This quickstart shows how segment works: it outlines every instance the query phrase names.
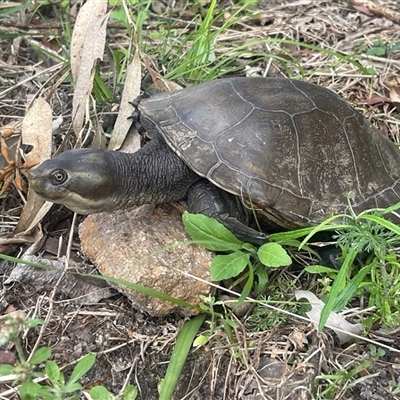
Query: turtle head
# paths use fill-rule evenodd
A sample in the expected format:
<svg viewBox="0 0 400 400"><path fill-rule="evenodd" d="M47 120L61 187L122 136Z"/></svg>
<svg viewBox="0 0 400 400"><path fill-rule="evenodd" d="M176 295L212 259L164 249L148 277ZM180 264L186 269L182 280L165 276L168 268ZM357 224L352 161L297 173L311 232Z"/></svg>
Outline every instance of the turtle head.
<svg viewBox="0 0 400 400"><path fill-rule="evenodd" d="M30 184L32 189L38 194L46 200L55 203L64 205L76 212L82 214L89 214L112 210L112 194L115 190L115 186L117 180L114 173L114 164L111 160L110 152L106 151L90 149L78 149L64 152L54 158L44 162L36 168L30 171Z"/></svg>

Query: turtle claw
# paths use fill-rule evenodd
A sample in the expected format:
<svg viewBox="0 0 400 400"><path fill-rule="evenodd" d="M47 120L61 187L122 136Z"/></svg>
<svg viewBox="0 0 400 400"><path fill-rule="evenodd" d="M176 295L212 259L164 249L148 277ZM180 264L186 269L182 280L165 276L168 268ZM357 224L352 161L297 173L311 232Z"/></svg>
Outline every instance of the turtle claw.
<svg viewBox="0 0 400 400"><path fill-rule="evenodd" d="M188 193L187 204L189 212L203 214L216 220L226 227L230 232L243 242L250 243L256 246L261 246L269 241L268 235L258 231L249 226L249 213L237 196L228 193L216 187L206 180L200 180L191 187Z"/></svg>
<svg viewBox="0 0 400 400"><path fill-rule="evenodd" d="M136 111L137 109L137 108L141 100L147 96L140 95L138 96L134 99L135 100L129 102L129 104L131 104Z"/></svg>
<svg viewBox="0 0 400 400"><path fill-rule="evenodd" d="M140 135L144 136L142 135L146 132L144 128L140 122L140 111L138 110L138 106L143 97L144 96L138 96L132 101L128 103L132 105L134 109L134 110L128 119L132 119L136 129Z"/></svg>
<svg viewBox="0 0 400 400"><path fill-rule="evenodd" d="M240 240L247 243L250 243L258 247L270 241L269 240L269 236L250 227L245 225L233 217L230 216L226 219L220 219L216 217L214 218L220 222L227 228Z"/></svg>

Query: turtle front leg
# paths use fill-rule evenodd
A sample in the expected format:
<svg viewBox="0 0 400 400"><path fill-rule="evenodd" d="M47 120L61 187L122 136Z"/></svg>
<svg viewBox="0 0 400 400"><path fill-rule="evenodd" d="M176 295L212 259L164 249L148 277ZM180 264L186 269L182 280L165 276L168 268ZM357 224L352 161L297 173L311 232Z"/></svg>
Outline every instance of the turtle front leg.
<svg viewBox="0 0 400 400"><path fill-rule="evenodd" d="M268 242L268 236L248 226L250 222L251 216L249 211L242 203L238 197L222 190L213 185L208 181L203 179L194 184L188 191L187 200L187 208L190 213L199 213L215 219L223 225L235 235L240 240L259 246Z"/></svg>

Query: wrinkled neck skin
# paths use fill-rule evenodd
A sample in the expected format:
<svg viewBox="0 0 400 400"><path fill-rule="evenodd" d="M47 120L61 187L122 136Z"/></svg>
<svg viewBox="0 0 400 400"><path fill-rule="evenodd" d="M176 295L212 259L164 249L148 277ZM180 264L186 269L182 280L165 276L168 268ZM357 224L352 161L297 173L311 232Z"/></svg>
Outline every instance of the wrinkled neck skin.
<svg viewBox="0 0 400 400"><path fill-rule="evenodd" d="M119 173L114 173L115 178L110 182L113 188L109 205L105 211L109 211L147 204L159 204L173 201L177 201L185 198L188 190L193 184L201 178L187 167L185 163L166 145L164 141L155 138L149 142L143 147L133 154L129 154L120 152L109 152L109 156L114 160L109 164L113 165L113 169Z"/></svg>

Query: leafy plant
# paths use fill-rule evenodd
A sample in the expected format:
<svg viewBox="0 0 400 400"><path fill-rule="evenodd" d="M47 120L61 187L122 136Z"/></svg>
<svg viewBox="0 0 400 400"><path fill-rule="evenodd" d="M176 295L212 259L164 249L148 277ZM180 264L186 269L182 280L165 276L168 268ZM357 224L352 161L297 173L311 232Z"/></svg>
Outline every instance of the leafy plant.
<svg viewBox="0 0 400 400"><path fill-rule="evenodd" d="M43 321L38 319L31 320L25 318L24 313L18 312L8 316L4 322L0 336L0 346L10 341L13 342L17 350L19 361L14 365L4 364L0 366L0 376L15 375L13 386L19 385L19 393L21 400L29 400L39 398L46 400L53 400L74 399L79 395L71 395L75 392L81 391L82 387L77 381L91 369L95 361L95 354L89 354L84 357L77 363L68 380L66 380L58 365L53 361L49 360L51 353L51 349L47 347L42 347L37 350L28 358L26 358L18 335L20 330L34 327L43 323ZM49 384L42 385L36 381L36 378L41 378L45 376L40 367L45 361L45 372L47 376Z"/></svg>
<svg viewBox="0 0 400 400"><path fill-rule="evenodd" d="M281 275L276 278L276 282L269 284L268 289L268 295L261 296L259 300L261 304L257 302L248 319L248 323L251 330L258 331L264 331L281 323L286 322L288 318L288 314L280 311L283 310L295 314L299 314L299 310L303 305L296 302L288 302L287 297L288 293L294 293L296 289L296 280L289 280ZM279 306L279 311L265 307L265 303Z"/></svg>
<svg viewBox="0 0 400 400"><path fill-rule="evenodd" d="M386 355L386 351L385 350L381 348L377 348L375 345L371 344L369 346L370 354L373 359L377 360L385 356Z"/></svg>
<svg viewBox="0 0 400 400"><path fill-rule="evenodd" d="M51 348L43 346L38 349L31 355L27 358L23 350L19 336L20 331L37 327L45 322L39 319L27 319L23 312L15 312L0 319L2 323L2 328L0 334L0 347L11 341L17 350L18 360L15 365L4 364L0 365L0 376L4 378L8 376L13 377L12 387L18 387L18 393L21 400L35 400L39 398L45 400L67 400L78 399L82 390L82 385L78 382L94 365L96 358L95 354L87 354L79 360L73 369L67 380L59 365L50 359L51 355ZM105 388L101 386L97 386L91 389L91 396L93 400L98 400L113 399ZM124 392L124 400L135 400L137 393L137 389L132 386L128 386ZM43 382L43 378L47 378L44 384L38 382L38 378Z"/></svg>
<svg viewBox="0 0 400 400"><path fill-rule="evenodd" d="M125 400L134 400L137 398L138 394L138 390L135 386L131 385L128 385L125 389L122 397L118 397L112 396L104 386L97 386L93 387L90 391L90 397L94 400L116 400L120 399Z"/></svg>
<svg viewBox="0 0 400 400"><path fill-rule="evenodd" d="M271 242L264 244L258 249L249 243L245 243L236 238L230 231L217 221L202 214L193 214L185 213L183 216L183 223L187 232L191 235L195 242L210 250L221 252L228 252L228 254L219 254L214 257L211 266L211 280L216 281L226 280L240 275L248 266L250 270L254 270L253 264L258 263L271 268L275 268L283 266L287 266L292 263L291 258L283 247L277 243Z"/></svg>
<svg viewBox="0 0 400 400"><path fill-rule="evenodd" d="M380 57L388 57L392 53L398 51L400 48L400 42L386 42L380 39L375 40L371 42L373 43L368 43L364 40L358 41L355 45L356 50L360 53L365 53L366 55Z"/></svg>
<svg viewBox="0 0 400 400"><path fill-rule="evenodd" d="M205 321L210 327L209 330L204 332L196 341L196 345L201 345L205 343L208 339L218 328L218 326L222 326L229 339L231 343L235 343L233 332L233 328L236 328L236 324L231 318L231 312L220 312L216 311L218 306L226 311L226 309L224 301L220 300L217 301L214 296L201 296L202 302L200 305L204 313L208 314L211 318ZM235 307L239 302L239 301L234 303ZM222 325L218 325L220 321Z"/></svg>
<svg viewBox="0 0 400 400"><path fill-rule="evenodd" d="M338 370L335 374L324 374L315 378L314 382L315 394L316 399L326 400L342 398L341 395L347 390L357 385L358 383L380 374L369 374L356 379L356 375L365 370L371 365L371 361L366 360L352 368L347 370L345 369Z"/></svg>
<svg viewBox="0 0 400 400"><path fill-rule="evenodd" d="M400 394L400 381L398 382L392 380L392 381L389 382L389 389L390 393L394 395L399 394Z"/></svg>
<svg viewBox="0 0 400 400"><path fill-rule="evenodd" d="M350 214L336 216L329 219L309 233L302 243L306 243L309 238L321 229L328 226L337 231L338 244L343 252L342 263L337 273L333 278L333 285L327 289L328 294L319 325L319 329L323 328L331 311L341 311L353 297L356 294L369 296L369 305L376 307L375 315L363 321L368 327L374 322L379 321L385 325L390 326L398 323L400 307L398 296L400 292L400 282L398 278L399 264L393 248L398 245L400 240L400 227L391 222L383 217L398 209L400 203L383 210L368 210L356 215L350 207ZM359 255L362 256L364 266L358 271L354 264ZM306 271L313 273L317 271L314 267L307 267ZM344 224L332 224L337 219L344 220ZM333 269L328 270L329 276L335 275Z"/></svg>
<svg viewBox="0 0 400 400"><path fill-rule="evenodd" d="M291 260L281 244L302 248L312 236L319 232L328 230L337 232L336 236L342 255L339 269L323 266L310 266L305 268L308 273L326 274L328 276L320 280L326 295L325 304L319 324L319 329L323 329L331 311L341 312L355 296L369 296L369 307L376 307L376 311L362 322L368 327L378 321L386 326L394 326L400 322L400 264L393 249L400 243L400 228L384 217L398 209L399 203L385 210L368 210L357 215L350 209L350 213L331 217L317 227L270 235L270 242L257 249L250 244L242 242L216 221L201 215L183 214L183 224L195 242L211 250L229 254L218 254L214 259L211 266L211 279L216 281L230 279L246 272L244 278L247 279L240 300L243 301L251 291L258 273L261 278L266 268L290 265ZM363 264L362 268L355 268L361 256ZM301 243L297 240L302 237L306 237ZM333 223L340 219L343 223ZM264 276L263 283L267 282Z"/></svg>

